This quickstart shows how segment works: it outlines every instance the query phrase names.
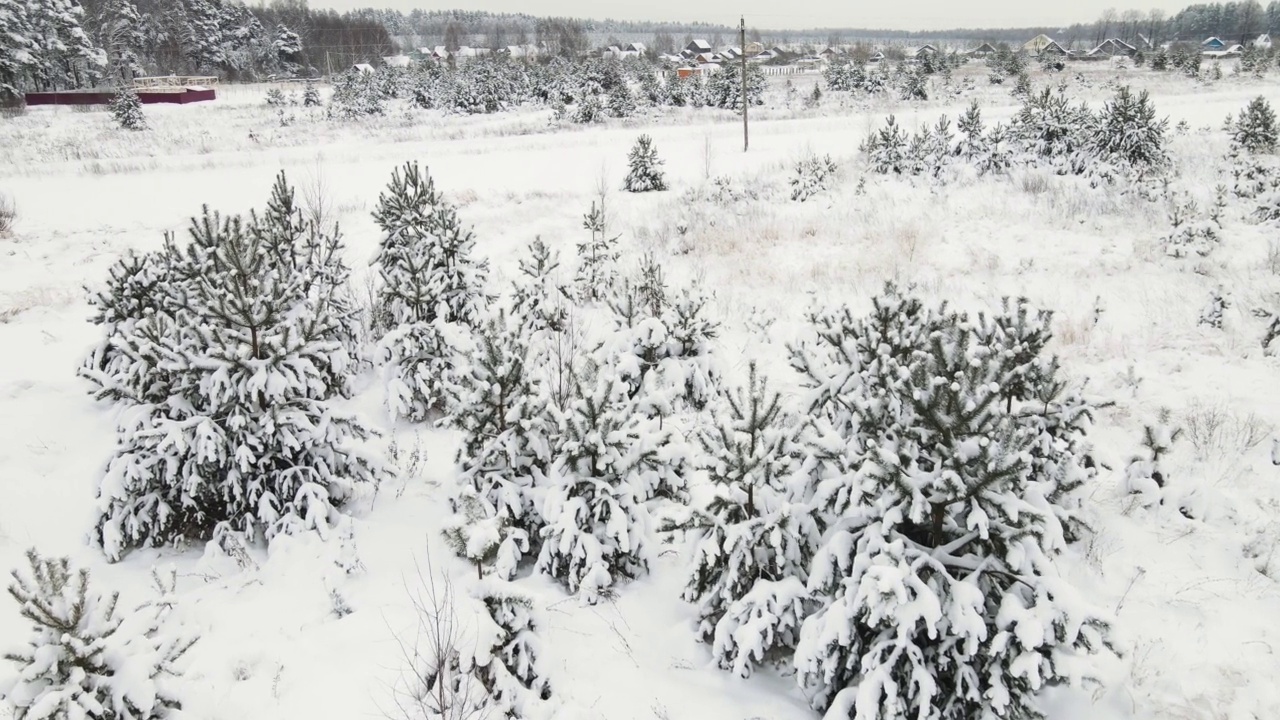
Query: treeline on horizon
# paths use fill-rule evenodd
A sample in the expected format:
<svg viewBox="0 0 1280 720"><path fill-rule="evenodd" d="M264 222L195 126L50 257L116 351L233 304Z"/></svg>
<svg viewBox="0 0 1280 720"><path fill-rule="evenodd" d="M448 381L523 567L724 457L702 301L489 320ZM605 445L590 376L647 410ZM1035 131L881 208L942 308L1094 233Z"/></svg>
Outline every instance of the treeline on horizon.
<svg viewBox="0 0 1280 720"><path fill-rule="evenodd" d="M908 42L921 41L1023 42L1044 32L1064 44L1095 44L1112 37L1135 43L1144 37L1157 44L1170 41L1198 41L1214 35L1228 42L1245 42L1265 33L1280 33L1280 0L1264 5L1256 0L1237 2L1191 4L1172 16L1163 11L1107 10L1094 21L1062 26L1036 26L993 28L962 28L922 31L867 28L750 29L751 39L780 44L795 43L841 45L872 40ZM716 23L541 17L520 13L495 13L467 10L418 10L408 11L369 9L352 11L351 16L381 23L391 36L418 46L434 45L491 47L538 42L554 45L567 38L577 39L567 44L610 45L608 38L648 41L658 52L669 51L668 42L680 48L691 38L707 39L714 45L736 43L738 28Z"/></svg>

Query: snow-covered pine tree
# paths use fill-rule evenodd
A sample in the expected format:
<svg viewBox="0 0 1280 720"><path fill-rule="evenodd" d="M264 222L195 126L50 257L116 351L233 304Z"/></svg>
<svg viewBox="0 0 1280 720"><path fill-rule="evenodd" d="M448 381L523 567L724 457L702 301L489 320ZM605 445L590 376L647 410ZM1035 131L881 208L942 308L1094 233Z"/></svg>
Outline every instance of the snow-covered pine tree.
<svg viewBox="0 0 1280 720"><path fill-rule="evenodd" d="M33 53L36 44L29 14L31 3L20 0L0 0L0 27L7 29L0 37L0 107L20 106L24 101L23 92L36 59Z"/></svg>
<svg viewBox="0 0 1280 720"><path fill-rule="evenodd" d="M660 265L653 255L643 257L638 278L625 279L609 302L616 328L606 348L606 362L616 369L627 388L627 394L637 424L645 426L641 433L659 448L658 460L649 471L639 476L638 490L645 501L659 497L684 499L691 468L692 447L683 438L694 432L699 420L697 415L717 393L718 376L713 363L712 343L720 325L709 317L706 296L690 288L673 294L663 279Z"/></svg>
<svg viewBox="0 0 1280 720"><path fill-rule="evenodd" d="M817 423L814 503L830 528L810 569L808 588L822 606L804 621L794 661L801 681L828 718L898 718L1043 717L1035 696L1044 686L1090 679L1093 655L1107 652L1107 624L1055 572L1053 560L1066 544L1060 515L1049 495L1055 485L1039 475L1050 467L1034 462L1031 452L1044 430L1024 417L1035 403L1006 412L1001 389L1017 376L1016 348L983 319L929 307L889 286L862 320L846 308L814 313L815 337L792 347L792 361L810 390L810 413ZM1083 459L1063 452L1055 462L1076 467Z"/></svg>
<svg viewBox="0 0 1280 720"><path fill-rule="evenodd" d="M620 82L609 91L608 98L608 110L610 115L616 118L627 118L633 116L636 111L636 103L635 98L625 82Z"/></svg>
<svg viewBox="0 0 1280 720"><path fill-rule="evenodd" d="M890 115L884 128L873 132L860 147L860 151L867 155L870 166L875 172L883 174L902 174L910 171L910 164L908 160L908 137L897 123L895 117Z"/></svg>
<svg viewBox="0 0 1280 720"><path fill-rule="evenodd" d="M974 162L987 152L988 144L984 134L984 127L979 106L976 99L959 119L957 126L960 133L960 139L955 151L956 155L967 162Z"/></svg>
<svg viewBox="0 0 1280 720"><path fill-rule="evenodd" d="M152 282L158 298L146 303L113 297L95 319L107 327L106 351L95 352L83 370L99 397L115 398L136 409L122 415L119 442L99 487L99 538L108 557L117 560L128 548L186 542L239 533L249 540L312 529L324 534L343 519L339 509L359 488L377 483L383 474L380 462L353 446L370 434L357 420L334 410L332 400L348 395L356 363L357 310L351 301L338 233L325 233L306 222L282 173L277 180L266 212L244 220L208 212L192 221L187 244L170 235L152 265L154 279L135 273L127 281L113 280L111 291L135 292Z"/></svg>
<svg viewBox="0 0 1280 720"><path fill-rule="evenodd" d="M710 427L698 436L704 454L701 463L714 487L695 512L693 525L702 529L694 550L693 568L683 598L698 604L700 641L712 644L717 664L745 678L755 664L775 660L795 649L801 623L810 608L805 584L808 568L821 533L804 501L801 436L804 422L784 407L782 397L770 387L751 362L747 387L723 392Z"/></svg>
<svg viewBox="0 0 1280 720"><path fill-rule="evenodd" d="M322 104L319 92L314 80L309 80L305 83L302 102L304 107L318 107Z"/></svg>
<svg viewBox="0 0 1280 720"><path fill-rule="evenodd" d="M1019 149L1033 157L1047 162L1059 174L1077 173L1087 165L1088 157L1082 151L1088 148L1089 130L1094 124L1094 117L1086 106L1073 106L1064 91L1045 88L1043 92L1030 94L1011 122L1010 135L1019 145Z"/></svg>
<svg viewBox="0 0 1280 720"><path fill-rule="evenodd" d="M1090 131L1089 150L1097 159L1107 164L1134 174L1138 179L1164 170L1170 164L1166 149L1168 125L1168 119L1157 120L1147 90L1135 95L1128 86L1122 86L1113 98L1105 103Z"/></svg>
<svg viewBox="0 0 1280 720"><path fill-rule="evenodd" d="M978 325L981 342L1003 349L1008 374L999 394L1005 405L1005 411L1019 424L1030 429L1033 439L1029 448L1033 475L1057 515L1067 541L1075 542L1085 529L1078 516L1079 498L1075 491L1096 475L1096 469L1085 438L1087 426L1092 420L1092 409L1078 391L1062 378L1057 358L1044 354L1052 336L1052 312L1034 309L1025 298L1012 299L1005 297L999 310L981 318Z"/></svg>
<svg viewBox="0 0 1280 720"><path fill-rule="evenodd" d="M639 91L638 96L643 103L650 106L658 106L666 103L668 96L658 79L658 72L652 69L644 69L639 72Z"/></svg>
<svg viewBox="0 0 1280 720"><path fill-rule="evenodd" d="M791 200L803 202L827 189L834 178L837 170L836 165L829 155L820 156L810 155L796 162L790 182L791 188Z"/></svg>
<svg viewBox="0 0 1280 720"><path fill-rule="evenodd" d="M719 335L720 323L711 317L710 298L697 286L683 288L669 295L660 318L667 329L668 342L660 368L664 382L676 390L676 409L684 409L701 412L717 394L720 377L713 363L715 354L713 342Z"/></svg>
<svg viewBox="0 0 1280 720"><path fill-rule="evenodd" d="M575 96L575 104L572 121L578 124L589 124L599 122L603 119L605 111L604 106L600 100L601 89L598 84L592 82L582 87Z"/></svg>
<svg viewBox="0 0 1280 720"><path fill-rule="evenodd" d="M598 302L610 296L618 277L617 264L620 253L617 247L618 236L608 237L606 210L602 199L601 203L593 202L590 211L584 215L583 228L590 233L589 241L577 244L578 265L575 281L580 299L585 302Z"/></svg>
<svg viewBox="0 0 1280 720"><path fill-rule="evenodd" d="M1274 153L1280 141L1280 125L1278 125L1275 113L1263 95L1254 99L1231 125L1232 143L1250 153Z"/></svg>
<svg viewBox="0 0 1280 720"><path fill-rule="evenodd" d="M521 318L520 322L532 333L552 332L559 333L566 329L569 318L569 306L573 297L571 289L560 283L560 255L552 249L538 236L530 245L526 256L517 261L520 276L515 283L512 292L512 313Z"/></svg>
<svg viewBox="0 0 1280 720"><path fill-rule="evenodd" d="M527 556L536 556L541 527L541 494L545 487L555 429L546 398L531 367L530 328L524 324L526 316L495 312L476 330L476 351L447 389L450 411L442 423L462 431L462 444L458 452L458 497L454 500L458 516L445 533L455 551L476 563L479 574L489 564L500 578L510 579Z"/></svg>
<svg viewBox="0 0 1280 720"><path fill-rule="evenodd" d="M637 489L641 476L653 472L659 463L657 447L639 432L648 426L636 420L626 381L612 365L597 363L581 382L567 412L561 418L554 463L550 471L549 490L543 505L542 546L537 564L538 570L560 581L571 592L579 594L585 602L593 604L624 578L635 578L649 570L650 518Z"/></svg>
<svg viewBox="0 0 1280 720"><path fill-rule="evenodd" d="M273 60L281 67L291 72L296 72L298 68L298 62L303 48L300 36L282 23L278 23L272 35L272 46L275 56Z"/></svg>
<svg viewBox="0 0 1280 720"><path fill-rule="evenodd" d="M338 77L334 84L334 91L331 97L328 113L331 118L342 119L352 119L371 116L383 115L385 111L382 97L375 84L375 75L365 73L356 68L352 68Z"/></svg>
<svg viewBox="0 0 1280 720"><path fill-rule="evenodd" d="M624 182L624 189L631 193L667 190L664 174L661 169L663 162L658 156L651 137L647 135L641 135L629 155L629 171Z"/></svg>
<svg viewBox="0 0 1280 720"><path fill-rule="evenodd" d="M553 690L539 665L541 645L538 633L538 618L531 600L510 584L487 580L476 587L472 595L483 604L485 612L481 617L475 653L469 658L473 673L489 697L488 710L496 717L520 720L544 717Z"/></svg>
<svg viewBox="0 0 1280 720"><path fill-rule="evenodd" d="M162 627L161 616L144 607L128 615L117 614L118 592L106 596L90 587L88 570L74 568L67 558L43 558L33 549L27 552L28 567L13 570L8 593L18 604L21 616L32 624L25 648L7 653L3 658L17 666L17 672L0 684L0 700L12 710L16 720L60 718L163 720L182 708L171 681L181 674L176 664L195 641L176 636Z"/></svg>
<svg viewBox="0 0 1280 720"><path fill-rule="evenodd" d="M1125 483L1128 491L1132 494L1145 496L1152 503L1159 501L1160 492L1168 481L1162 462L1182 433L1182 428L1169 425L1163 417L1160 422L1145 425L1140 451L1132 457L1125 471Z"/></svg>
<svg viewBox="0 0 1280 720"><path fill-rule="evenodd" d="M396 170L373 215L383 234L375 261L381 281L378 296L379 325L387 331L380 344L387 363L389 389L388 402L393 415L420 422L441 405L452 368L455 349L466 344L466 337L489 302L484 290L488 275L488 262L474 258L475 238L470 230L463 228L454 208L439 194L429 173L412 162Z"/></svg>
<svg viewBox="0 0 1280 720"><path fill-rule="evenodd" d="M115 96L110 105L111 112L118 125L123 129L135 131L145 130L148 126L139 97L131 87L123 87Z"/></svg>
<svg viewBox="0 0 1280 720"><path fill-rule="evenodd" d="M928 77L918 69L911 69L901 74L899 90L901 99L906 100L927 100L929 96L929 86Z"/></svg>

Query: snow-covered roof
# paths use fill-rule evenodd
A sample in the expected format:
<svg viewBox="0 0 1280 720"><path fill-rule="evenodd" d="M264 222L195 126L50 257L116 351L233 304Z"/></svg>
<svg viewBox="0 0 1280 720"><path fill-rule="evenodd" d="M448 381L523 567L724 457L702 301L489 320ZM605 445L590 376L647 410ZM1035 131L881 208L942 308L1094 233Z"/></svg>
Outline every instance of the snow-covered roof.
<svg viewBox="0 0 1280 720"><path fill-rule="evenodd" d="M1127 55L1134 55L1138 50L1133 46L1119 39L1111 38L1104 41L1087 53L1092 56L1108 55L1106 56Z"/></svg>
<svg viewBox="0 0 1280 720"><path fill-rule="evenodd" d="M410 67L412 63L411 59L406 55L382 57L384 64L390 67L395 67L399 68Z"/></svg>
<svg viewBox="0 0 1280 720"><path fill-rule="evenodd" d="M354 69L361 73L366 74L371 74L375 72L375 70L372 65L365 63L358 63L353 65L353 69Z"/></svg>
<svg viewBox="0 0 1280 720"><path fill-rule="evenodd" d="M1023 45L1023 49L1031 52L1038 53L1042 51L1049 45L1054 43L1053 39L1044 34L1040 34Z"/></svg>

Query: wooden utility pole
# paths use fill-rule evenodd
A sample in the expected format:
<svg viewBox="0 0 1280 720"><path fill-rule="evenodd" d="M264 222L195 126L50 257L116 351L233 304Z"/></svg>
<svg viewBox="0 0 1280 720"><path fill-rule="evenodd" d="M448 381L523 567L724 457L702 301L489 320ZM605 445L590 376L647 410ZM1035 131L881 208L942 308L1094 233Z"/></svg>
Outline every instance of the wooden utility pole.
<svg viewBox="0 0 1280 720"><path fill-rule="evenodd" d="M747 69L745 23L745 17L740 17L740 34L741 78L741 95L744 141L744 153L748 151L749 146L748 123L748 107L749 101L747 91Z"/></svg>

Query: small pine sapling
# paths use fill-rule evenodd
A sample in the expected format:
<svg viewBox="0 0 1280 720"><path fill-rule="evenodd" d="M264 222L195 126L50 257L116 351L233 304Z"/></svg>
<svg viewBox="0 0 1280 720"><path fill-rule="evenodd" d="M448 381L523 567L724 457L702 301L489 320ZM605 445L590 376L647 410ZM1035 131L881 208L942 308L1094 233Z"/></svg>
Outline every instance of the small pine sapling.
<svg viewBox="0 0 1280 720"><path fill-rule="evenodd" d="M322 104L318 88L314 80L308 80L304 86L303 99L302 103L304 107L318 107Z"/></svg>
<svg viewBox="0 0 1280 720"><path fill-rule="evenodd" d="M1264 96L1257 96L1230 126L1233 144L1250 153L1274 153L1280 140L1280 127L1277 123L1276 114Z"/></svg>
<svg viewBox="0 0 1280 720"><path fill-rule="evenodd" d="M808 568L821 533L804 503L800 437L805 424L784 407L781 395L771 390L752 362L747 387L724 392L710 428L699 435L704 467L715 490L695 513L692 525L699 529L692 571L684 593L685 600L699 604L698 640L712 644L717 664L746 678L755 664L777 660L796 645L800 626L810 606L804 585Z"/></svg>
<svg viewBox="0 0 1280 720"><path fill-rule="evenodd" d="M483 605L475 653L470 659L471 670L489 697L488 709L495 717L512 718L527 718L542 717L552 698L552 688L540 665L542 646L538 632L538 616L531 600L511 585L490 580L481 584L472 594Z"/></svg>
<svg viewBox="0 0 1280 720"><path fill-rule="evenodd" d="M791 186L791 197L793 201L803 202L829 188L837 171L836 165L829 155L819 156L811 155L796 162L790 182Z"/></svg>
<svg viewBox="0 0 1280 720"><path fill-rule="evenodd" d="M460 517L446 532L456 552L475 563L480 574L491 563L499 578L510 579L527 556L538 553L536 544L542 527L540 492L545 488L554 429L547 403L531 367L530 330L523 317L496 312L476 331L476 347L469 363L448 387L450 413L442 420L445 425L461 430L464 436L457 460L460 470L455 508Z"/></svg>
<svg viewBox="0 0 1280 720"><path fill-rule="evenodd" d="M596 363L594 377L584 378L560 423L547 495L542 508L541 550L537 563L538 570L562 583L569 591L580 595L585 603L593 604L624 578L635 578L649 571L650 517L640 499L637 487L644 475L654 471L659 462L657 448L642 440L626 385L613 366Z"/></svg>
<svg viewBox="0 0 1280 720"><path fill-rule="evenodd" d="M884 128L874 131L860 147L860 151L867 155L872 171L882 174L901 174L909 172L908 151L908 137L896 122L895 116L890 115Z"/></svg>
<svg viewBox="0 0 1280 720"><path fill-rule="evenodd" d="M608 97L608 110L610 115L616 118L627 118L633 116L636 111L636 100L625 82L620 82L610 90Z"/></svg>
<svg viewBox="0 0 1280 720"><path fill-rule="evenodd" d="M574 298L570 288L560 282L560 254L552 249L538 236L530 245L526 256L518 260L519 277L512 288L511 302L513 314L519 317L529 331L536 334L545 332L560 333L565 331L569 323L570 304Z"/></svg>
<svg viewBox="0 0 1280 720"><path fill-rule="evenodd" d="M445 397L444 389L455 366L454 357L466 347L469 333L489 303L485 290L488 277L488 262L474 258L475 239L471 230L464 228L455 210L437 190L430 174L412 162L396 170L373 215L383 234L375 261L381 281L377 303L379 322L385 333L380 344L387 362L389 406L393 415L420 422L442 407Z"/></svg>
<svg viewBox="0 0 1280 720"><path fill-rule="evenodd" d="M1156 119L1154 107L1146 90L1135 95L1128 86L1122 86L1111 99L1106 102L1092 125L1089 141L1092 154L1102 162L1133 174L1138 179L1161 172L1168 167L1170 162L1167 151L1168 119Z"/></svg>
<svg viewBox="0 0 1280 720"><path fill-rule="evenodd" d="M1193 254L1202 257L1209 256L1221 242L1220 232L1221 226L1211 217L1205 217L1196 201L1189 197L1180 199L1176 196L1170 198L1169 217L1171 231L1160 239L1167 255L1176 258L1188 257ZM1212 214L1221 220L1220 210L1211 210Z"/></svg>
<svg viewBox="0 0 1280 720"><path fill-rule="evenodd" d="M974 162L986 153L988 144L984 135L984 126L980 110L976 99L959 119L957 126L960 133L960 138L955 151L956 155L967 162Z"/></svg>
<svg viewBox="0 0 1280 720"><path fill-rule="evenodd" d="M641 135L629 155L629 171L624 182L624 189L632 193L654 191L662 191L667 189L665 178L661 168L663 161L659 158L651 137L647 135Z"/></svg>
<svg viewBox="0 0 1280 720"><path fill-rule="evenodd" d="M805 106L810 109L820 107L823 97L823 93L819 83L815 81L812 91L810 92L805 101Z"/></svg>
<svg viewBox="0 0 1280 720"><path fill-rule="evenodd" d="M340 507L361 488L376 485L383 477L382 463L353 445L372 434L363 424L333 407L334 400L349 396L357 361L358 312L351 299L339 235L323 232L304 220L292 189L280 175L264 213L227 218L208 212L192 221L187 244L170 235L151 263L121 265L97 319L107 330L106 348L93 353L82 374L96 386L95 395L135 408L119 429L120 439L100 483L98 533L104 551L114 561L130 548L182 543L236 534L250 541L311 530L327 535L343 518ZM140 300L138 293L149 286L155 297Z"/></svg>
<svg viewBox="0 0 1280 720"><path fill-rule="evenodd" d="M123 129L134 131L141 131L148 129L148 124L142 109L142 104L136 92L130 87L123 87L114 97L110 105L111 112L118 125Z"/></svg>
<svg viewBox="0 0 1280 720"><path fill-rule="evenodd" d="M610 296L617 279L617 262L621 252L617 248L618 236L609 237L607 231L607 216L603 198L600 203L593 202L590 211L584 215L583 228L590 233L589 241L577 244L578 267L575 281L580 299L585 302L598 302Z"/></svg>
<svg viewBox="0 0 1280 720"><path fill-rule="evenodd" d="M1211 291L1209 302L1199 317L1199 324L1218 330L1223 329L1225 311L1231 308L1230 300L1221 288Z"/></svg>
<svg viewBox="0 0 1280 720"><path fill-rule="evenodd" d="M1182 427L1175 428L1162 421L1154 424L1145 425L1140 451L1132 457L1125 471L1125 485L1129 493L1143 496L1150 503L1158 502L1161 492L1166 486L1169 480L1164 468L1163 461L1181 435Z"/></svg>
<svg viewBox="0 0 1280 720"><path fill-rule="evenodd" d="M18 667L18 673L0 684L0 700L14 711L17 720L45 718L115 718L137 720L162 720L176 714L182 707L171 681L182 674L176 664L195 642L166 630L161 606L145 606L130 614L117 614L118 593L104 595L91 588L87 569L75 569L67 558L43 558L33 549L27 552L28 567L13 570L9 594L19 604L21 616L32 624L26 647L3 656Z"/></svg>
<svg viewBox="0 0 1280 720"><path fill-rule="evenodd" d="M334 89L328 110L329 117L336 119L354 119L386 114L382 95L377 87L375 78L353 67L338 77L334 84Z"/></svg>

